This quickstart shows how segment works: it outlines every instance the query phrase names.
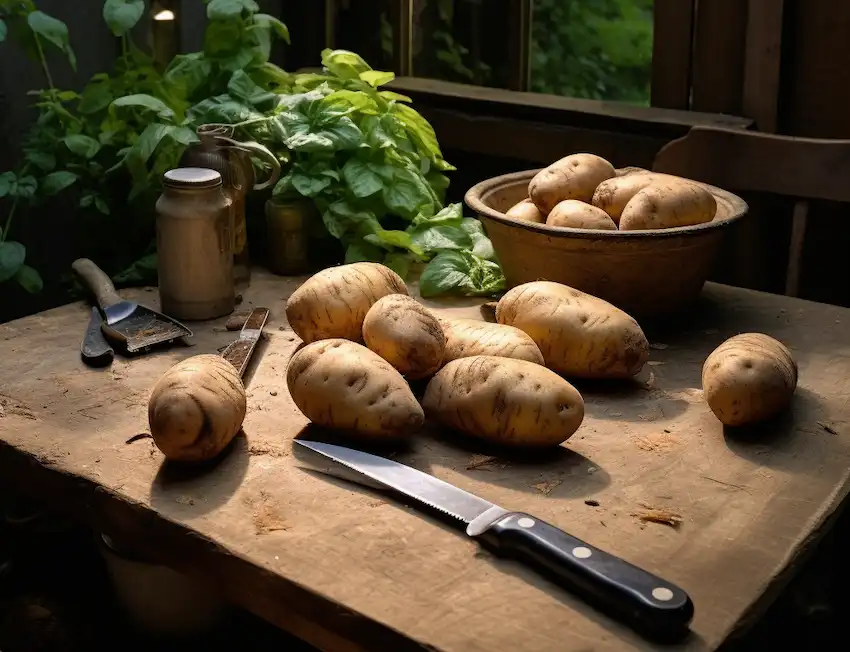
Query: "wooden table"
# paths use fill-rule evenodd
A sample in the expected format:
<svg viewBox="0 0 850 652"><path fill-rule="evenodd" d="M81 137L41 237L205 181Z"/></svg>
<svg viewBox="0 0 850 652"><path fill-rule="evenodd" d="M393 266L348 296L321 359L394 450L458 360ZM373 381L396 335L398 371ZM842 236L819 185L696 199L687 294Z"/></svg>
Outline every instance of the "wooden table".
<svg viewBox="0 0 850 652"><path fill-rule="evenodd" d="M459 532L369 490L303 470L290 442L307 424L286 393L285 367L299 340L286 328L284 304L296 281L257 272L244 304L270 307L272 315L248 381L249 411L242 436L218 464L192 473L166 464L149 439L131 439L147 430L146 403L152 383L175 361L192 354L215 351L234 337L218 323L196 325L195 345L130 360L119 358L106 370L88 370L79 359L79 345L89 313L83 304L70 305L0 326L0 478L116 536L133 539L157 560L202 579L229 598L325 650L436 650L448 652L649 650L654 646L518 565L496 560ZM613 553L670 579L690 592L696 607L692 636L675 649L712 650L761 612L789 577L799 557L818 539L848 492L850 468L850 310L711 284L689 330L654 340L651 361L633 385L581 385L589 413L579 432L544 460L493 459L450 443L450 435L419 437L414 452L397 458L508 508L530 511ZM707 353L724 339L741 331L766 331L788 344L799 362L800 380L791 415L749 438L726 434L700 397L700 368ZM683 521L679 528L643 522L636 515L649 507L680 513ZM457 300L440 304L446 313L478 317L474 302ZM155 305L157 293L142 290L126 294Z"/></svg>

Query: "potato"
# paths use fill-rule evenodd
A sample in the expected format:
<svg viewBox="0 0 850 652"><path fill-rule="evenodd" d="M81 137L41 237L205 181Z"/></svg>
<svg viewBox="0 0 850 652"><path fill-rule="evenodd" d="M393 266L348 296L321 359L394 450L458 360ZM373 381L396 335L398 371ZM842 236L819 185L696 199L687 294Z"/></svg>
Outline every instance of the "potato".
<svg viewBox="0 0 850 652"><path fill-rule="evenodd" d="M438 319L426 308L408 295L394 294L379 299L370 309L363 323L363 338L367 347L389 362L395 369L410 379L420 379L433 375L442 366L446 345L446 337Z"/></svg>
<svg viewBox="0 0 850 652"><path fill-rule="evenodd" d="M617 226L612 219L604 210L578 200L565 200L558 203L549 214L545 223L550 226L595 230L616 230Z"/></svg>
<svg viewBox="0 0 850 652"><path fill-rule="evenodd" d="M420 428L424 420L423 410L416 400L404 378L385 360L362 345L343 339L336 338L318 341L305 346L293 355L287 369L287 384L294 403L305 416L317 425L375 438L393 438L414 433Z"/></svg>
<svg viewBox="0 0 850 652"><path fill-rule="evenodd" d="M188 358L172 366L156 383L149 399L148 416L151 434L156 445L170 461L204 461L214 458L228 445L240 430L246 413L246 393L238 372L231 364L218 355L204 354Z"/></svg>
<svg viewBox="0 0 850 652"><path fill-rule="evenodd" d="M536 343L524 332L514 327L471 319L441 319L441 323L447 339L444 359L444 363L460 358L481 355L493 356L526 360L540 365L544 365L544 359Z"/></svg>
<svg viewBox="0 0 850 652"><path fill-rule="evenodd" d="M630 378L640 371L649 357L649 343L638 323L629 315L606 301L561 284L545 281L536 281L517 286L505 294L497 305L496 316L499 323L515 326L529 335L539 347L547 367L570 376L586 378Z"/></svg>
<svg viewBox="0 0 850 652"><path fill-rule="evenodd" d="M602 181L614 177L616 173L612 165L601 157L591 154L573 154L557 161L542 170L533 177L529 184L529 196L542 214L547 215L560 202L569 199L575 199L589 203L596 188Z"/></svg>
<svg viewBox="0 0 850 652"><path fill-rule="evenodd" d="M545 223L546 217L541 214L539 210L530 198L526 198L509 209L505 214L509 218L538 223Z"/></svg>
<svg viewBox="0 0 850 652"><path fill-rule="evenodd" d="M409 294L404 282L393 270L383 265L369 262L360 262L325 269L312 276L293 292L286 303L286 313L289 324L298 336L306 343L332 338L343 338L358 342L362 340L362 324L367 312L376 301L389 294Z"/></svg>
<svg viewBox="0 0 850 652"><path fill-rule="evenodd" d="M662 229L694 225L711 221L714 217L717 210L716 198L706 189L695 183L682 179L666 179L654 182L636 193L627 203L623 209L619 222L620 230Z"/></svg>
<svg viewBox="0 0 850 652"><path fill-rule="evenodd" d="M584 403L580 394L570 383L546 368L528 361L487 356L474 356L451 361L428 383L422 404L429 417L442 424L473 436L501 444L528 447L555 446L565 441L579 428L584 416Z"/></svg>
<svg viewBox="0 0 850 652"><path fill-rule="evenodd" d="M630 199L641 190L659 178L652 172L636 170L631 173L603 181L596 189L591 200L592 205L601 209L609 215L615 224L619 224L620 218L623 210Z"/></svg>
<svg viewBox="0 0 850 652"><path fill-rule="evenodd" d="M756 333L744 333L728 339L719 346L707 357L702 370L702 384L704 397L712 411L722 423L728 426L738 426L758 422L775 415L788 404L796 388L798 376L798 368L790 352L782 343L764 334Z"/></svg>

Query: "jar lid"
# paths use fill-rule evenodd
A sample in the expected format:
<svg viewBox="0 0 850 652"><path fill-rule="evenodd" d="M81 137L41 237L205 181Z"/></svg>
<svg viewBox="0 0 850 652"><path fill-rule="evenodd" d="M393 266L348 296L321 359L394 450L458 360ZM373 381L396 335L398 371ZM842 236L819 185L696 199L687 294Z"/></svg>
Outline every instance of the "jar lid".
<svg viewBox="0 0 850 652"><path fill-rule="evenodd" d="M222 179L220 173L212 169L196 167L184 167L169 170L165 173L164 178L167 185L180 187L195 188L201 188L212 187L222 184Z"/></svg>

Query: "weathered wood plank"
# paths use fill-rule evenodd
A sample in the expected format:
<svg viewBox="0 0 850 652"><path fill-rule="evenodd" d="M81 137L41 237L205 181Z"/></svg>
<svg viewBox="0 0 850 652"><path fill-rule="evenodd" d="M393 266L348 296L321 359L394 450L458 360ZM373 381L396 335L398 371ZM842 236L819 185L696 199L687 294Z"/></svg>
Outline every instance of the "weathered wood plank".
<svg viewBox="0 0 850 652"><path fill-rule="evenodd" d="M696 0L654 0L654 17L651 93L651 103L653 107L686 110L690 108L695 8Z"/></svg>

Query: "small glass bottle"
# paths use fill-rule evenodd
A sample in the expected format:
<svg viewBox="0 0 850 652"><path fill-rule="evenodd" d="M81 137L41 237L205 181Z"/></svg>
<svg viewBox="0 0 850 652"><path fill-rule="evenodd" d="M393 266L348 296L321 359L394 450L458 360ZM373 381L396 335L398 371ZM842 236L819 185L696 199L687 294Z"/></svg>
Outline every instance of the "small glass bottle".
<svg viewBox="0 0 850 652"><path fill-rule="evenodd" d="M233 270L232 200L223 192L221 175L216 171L204 168L177 168L164 173L164 190L156 203L159 291L162 311L167 315L182 320L202 320L215 318L231 313L235 305L235 292Z"/></svg>

